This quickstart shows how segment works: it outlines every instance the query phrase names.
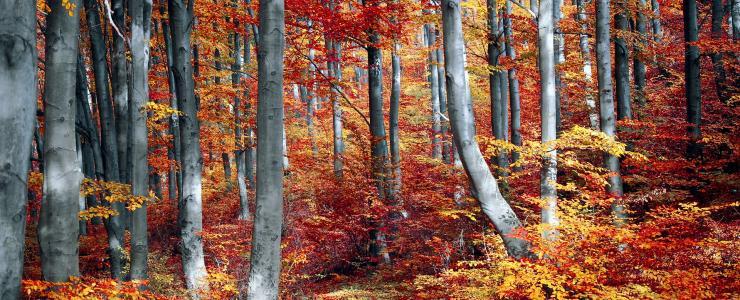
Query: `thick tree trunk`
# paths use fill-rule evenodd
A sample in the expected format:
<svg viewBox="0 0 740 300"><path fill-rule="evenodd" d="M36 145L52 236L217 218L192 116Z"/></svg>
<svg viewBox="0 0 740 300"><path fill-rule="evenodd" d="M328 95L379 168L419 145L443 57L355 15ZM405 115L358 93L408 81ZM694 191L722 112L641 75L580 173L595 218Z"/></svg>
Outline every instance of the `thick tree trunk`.
<svg viewBox="0 0 740 300"><path fill-rule="evenodd" d="M30 166L32 139L34 131L37 102L37 65L36 34L36 1L20 0L1 0L0 7L14 7L0 10L0 52L0 97L0 124L4 124L4 130L0 130L0 163L3 167L0 172L0 211L0 239L3 243L0 252L0 299L20 299L24 252L28 173Z"/></svg>
<svg viewBox="0 0 740 300"><path fill-rule="evenodd" d="M625 39L619 34L614 38L615 50L615 71L617 107L617 120L632 119L631 98L631 93L629 73L629 50ZM626 10L625 3L621 2L616 6L619 11L615 16L615 28L621 33L627 33L629 30L629 21L626 15Z"/></svg>
<svg viewBox="0 0 740 300"><path fill-rule="evenodd" d="M616 137L616 123L614 111L614 102L611 67L610 42L611 35L610 32L610 16L609 0L597 0L596 5L596 53L599 95L600 109L600 121L601 131L611 137ZM613 174L609 178L608 192L617 199L612 207L612 211L618 223L624 218L624 207L619 203L619 199L623 194L619 159L611 154L605 154L605 167Z"/></svg>
<svg viewBox="0 0 740 300"><path fill-rule="evenodd" d="M592 130L599 131L599 115L596 109L595 101L592 90L590 88L593 82L592 63L589 42L589 34L587 33L589 29L588 22L588 18L586 14L586 0L577 0L577 7L578 11L577 18L580 23L581 21L581 29L582 33L579 36L579 45L583 62L583 68L584 78L587 86L586 95L586 102L589 112L589 122Z"/></svg>
<svg viewBox="0 0 740 300"><path fill-rule="evenodd" d="M193 76L194 68L191 62L191 55L190 38L194 19L193 10L193 1L169 0L168 5L171 25L174 59L173 71L179 107L183 113L180 119L181 151L180 163L182 170L183 182L179 205L179 224L180 228L183 271L187 288L193 293L207 288L207 271L205 265L202 238L199 234L202 230L202 204L201 183L202 161L200 145L200 129L197 113L199 109L196 96Z"/></svg>
<svg viewBox="0 0 740 300"><path fill-rule="evenodd" d="M259 20L262 33L259 39L258 68L258 99L257 128L258 132L257 153L257 185L255 218L253 230L251 261L248 295L248 299L278 299L281 261L281 237L283 218L283 166L281 158L284 149L283 140L284 134L283 77L285 34L284 4L282 0L262 0L260 4Z"/></svg>
<svg viewBox="0 0 740 300"><path fill-rule="evenodd" d="M131 148L130 153L132 194L136 196L148 196L149 173L147 156L148 150L148 137L146 121L147 116L144 108L149 96L148 80L149 48L152 4L152 0L129 0L129 8L131 20L131 36L132 78L131 82L132 100L130 110L130 139ZM147 205L145 201L141 206L132 212L131 237L131 269L129 275L131 279L147 279L148 236L147 231Z"/></svg>
<svg viewBox="0 0 740 300"><path fill-rule="evenodd" d="M79 190L82 176L77 160L75 134L75 92L78 51L79 17L79 1L70 1L74 6L70 11L59 1L49 2L51 11L47 18L46 44L45 95L44 109L45 113L44 178L44 193L42 201L38 230L42 271L44 280L56 282L67 281L70 276L79 276L78 235Z"/></svg>
<svg viewBox="0 0 740 300"><path fill-rule="evenodd" d="M112 82L113 98L115 105L116 134L119 165L119 180L124 183L129 183L128 168L128 152L129 112L129 92L125 46L125 17L124 0L112 0L113 19L115 27L119 30L113 30L113 42L114 48L111 55L112 65L113 70L112 77ZM125 221L125 214L120 217Z"/></svg>
<svg viewBox="0 0 740 300"><path fill-rule="evenodd" d="M437 39L435 30L433 24L425 24L424 26L427 44L426 45L429 49L428 61L430 74L429 77L431 97L432 118L432 157L436 159L442 159L442 148L440 136L441 128L439 86L438 71L436 53L434 47Z"/></svg>
<svg viewBox="0 0 740 300"><path fill-rule="evenodd" d="M701 156L702 150L698 142L701 138L701 101L700 78L700 55L698 46L689 44L698 41L697 10L696 0L683 0L684 41L685 45L685 92L687 112L686 120L690 124L688 128L689 144L687 151L687 155L692 158Z"/></svg>
<svg viewBox="0 0 740 300"><path fill-rule="evenodd" d="M512 237L509 235L522 226L519 220L498 189L498 185L483 157L475 137L472 104L466 92L468 83L466 79L464 65L465 58L462 31L461 9L459 0L443 0L442 4L445 60L448 107L455 143L459 151L463 166L477 192L478 199L484 213L494 225L503 240L509 255L518 258L530 255L528 242Z"/></svg>
<svg viewBox="0 0 740 300"><path fill-rule="evenodd" d="M93 68L95 76L95 83L100 119L104 175L105 181L118 182L120 173L118 145L112 98L109 89L109 78L104 35L103 35L97 1L91 0L85 0L86 17L88 25L92 51ZM112 279L122 279L121 268L123 237L123 215L125 208L122 202L108 203L118 214L110 217L105 224L108 236L108 251L110 262Z"/></svg>

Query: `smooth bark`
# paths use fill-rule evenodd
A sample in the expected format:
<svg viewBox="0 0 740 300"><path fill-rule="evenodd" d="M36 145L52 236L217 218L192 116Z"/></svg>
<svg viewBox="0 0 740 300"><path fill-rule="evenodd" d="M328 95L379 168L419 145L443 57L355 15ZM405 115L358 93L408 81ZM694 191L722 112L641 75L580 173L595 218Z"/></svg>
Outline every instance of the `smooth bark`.
<svg viewBox="0 0 740 300"><path fill-rule="evenodd" d="M619 11L614 17L616 30L620 33L614 37L615 51L615 67L614 67L616 86L617 116L617 120L632 119L631 98L631 91L629 73L629 50L626 42L621 34L629 32L629 21L626 14L625 3L621 2L616 6Z"/></svg>
<svg viewBox="0 0 740 300"><path fill-rule="evenodd" d="M44 173L43 196L38 227L38 233L43 279L47 281L60 282L69 280L69 276L79 276L79 246L78 241L79 227L78 222L80 185L82 176L76 152L75 127L75 95L78 55L79 13L80 2L76 1L69 2L76 5L69 11L60 1L49 2L51 11L47 17L46 44L45 95L44 110L45 114Z"/></svg>
<svg viewBox="0 0 740 300"><path fill-rule="evenodd" d="M282 161L284 133L283 73L285 40L285 12L283 0L260 0L259 28L262 32L259 38L258 69L257 156L257 175L255 219L253 229L251 260L248 294L248 299L277 299L279 294L281 258L281 237L283 218L283 171L284 165Z"/></svg>
<svg viewBox="0 0 740 300"><path fill-rule="evenodd" d="M32 139L36 122L37 92L36 8L36 1L20 0L0 0L0 7L14 7L0 10L0 105L0 123L5 127L0 132L0 166L0 206L0 239L3 243L0 253L0 299L21 299L21 282L23 266L28 189L27 185L32 149Z"/></svg>
<svg viewBox="0 0 740 300"><path fill-rule="evenodd" d="M541 141L546 152L542 156L542 166L540 182L540 197L543 202L541 211L542 223L555 227L560 223L557 214L557 192L556 188L557 172L557 151L554 144L557 133L557 109L556 82L554 36L555 20L553 12L553 0L540 0L539 5L538 28L539 68L541 89L540 93L541 115ZM544 232L546 238L550 235L551 231Z"/></svg>
<svg viewBox="0 0 740 300"><path fill-rule="evenodd" d="M692 158L700 156L702 151L701 146L697 143L701 138L701 100L700 77L700 55L698 46L689 44L698 41L697 7L696 0L683 0L684 41L685 45L685 65L684 69L685 77L685 92L687 113L686 120L689 124L688 129L689 145L687 151L687 155Z"/></svg>
<svg viewBox="0 0 740 300"><path fill-rule="evenodd" d="M432 123L432 157L436 159L442 159L442 146L440 137L441 127L441 121L439 87L438 88L439 82L436 52L434 47L436 43L436 30L432 24L425 24L424 26L427 44L426 45L429 49L428 59L429 67L429 77L431 97Z"/></svg>
<svg viewBox="0 0 740 300"><path fill-rule="evenodd" d="M472 111L472 104L467 94L468 82L465 75L465 54L462 32L461 6L459 0L443 0L441 8L443 19L444 45L448 108L455 143L460 153L460 157L464 168L476 191L483 212L494 225L501 237L510 256L518 258L530 255L529 245L526 241L510 236L522 226L516 215L501 194L497 183L483 157L474 134L474 123Z"/></svg>
<svg viewBox="0 0 740 300"><path fill-rule="evenodd" d="M583 62L583 66L582 68L586 85L585 100L588 108L589 122L592 130L599 131L599 115L596 108L596 104L592 89L591 89L593 81L592 63L589 42L589 33L588 18L586 14L586 0L577 0L577 9L578 11L577 18L581 25L581 34L579 34L579 45Z"/></svg>

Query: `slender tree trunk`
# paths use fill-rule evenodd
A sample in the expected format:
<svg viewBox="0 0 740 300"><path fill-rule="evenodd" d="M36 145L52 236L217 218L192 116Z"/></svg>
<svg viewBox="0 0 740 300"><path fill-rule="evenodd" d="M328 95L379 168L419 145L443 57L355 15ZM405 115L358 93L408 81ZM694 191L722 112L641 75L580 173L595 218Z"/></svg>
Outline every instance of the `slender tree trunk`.
<svg viewBox="0 0 740 300"><path fill-rule="evenodd" d="M392 172L392 177L391 198L397 200L400 195L402 181L401 180L400 151L399 120L399 116L401 89L401 73L400 44L396 41L392 54L392 81L390 102L389 115L389 134L390 152Z"/></svg>
<svg viewBox="0 0 740 300"><path fill-rule="evenodd" d="M314 120L315 111L317 106L317 100L315 79L317 70L316 69L314 59L314 49L311 48L308 55L309 63L308 69L309 73L309 78L311 81L311 88L307 90L310 92L306 102L307 111L306 114L306 118L309 138L311 142L312 154L315 159L318 155L318 147L316 139Z"/></svg>
<svg viewBox="0 0 740 300"><path fill-rule="evenodd" d="M661 41L663 34L660 16L661 16L660 11L660 5L658 0L651 0L651 4L653 15L653 17L651 21L652 25L652 32L654 37L654 41L658 42Z"/></svg>
<svg viewBox="0 0 740 300"><path fill-rule="evenodd" d="M119 165L119 179L121 183L129 183L128 168L128 150L129 112L129 93L127 69L127 64L125 48L125 17L124 0L112 0L113 20L117 29L113 33L113 42L114 48L111 55L112 65L113 70L112 77L112 82L113 98L115 105L116 134ZM125 221L125 214L120 218Z"/></svg>
<svg viewBox="0 0 740 300"><path fill-rule="evenodd" d="M554 0L540 0L538 23L538 37L539 58L538 62L540 75L541 89L540 97L541 109L541 141L544 145L546 151L543 155L543 164L541 172L540 189L540 196L544 203L542 209L542 223L555 227L560 223L557 214L557 192L556 188L557 172L557 151L554 144L557 132L556 112L557 101L554 38L555 20L553 12ZM543 234L548 239L553 232L547 231Z"/></svg>
<svg viewBox="0 0 740 300"><path fill-rule="evenodd" d="M222 164L224 175L224 180L226 183L226 189L231 191L232 185L232 177L231 164L230 157L228 152L222 152L221 155ZM220 52L217 48L214 52L214 63L216 71L220 74L221 71L223 71L223 68L221 60ZM213 77L213 81L215 85L221 85L221 76L217 75ZM228 127L222 127L221 130L225 133L227 133L229 129ZM227 108L223 105L221 105L223 109Z"/></svg>
<svg viewBox="0 0 740 300"><path fill-rule="evenodd" d="M245 112L244 114L247 121L246 137L245 166L246 177L249 184L248 187L254 189L256 185L255 180L255 162L256 158L255 143L255 136L253 128L248 120L252 116L251 93L250 88L247 87L244 92L245 98ZM247 66L251 65L251 45L249 40L249 36L245 36L244 43L244 62ZM256 44L258 36L253 34L252 38ZM258 32L255 25L253 28L253 33Z"/></svg>
<svg viewBox="0 0 740 300"><path fill-rule="evenodd" d="M609 0L597 0L596 5L596 54L600 109L600 121L601 131L610 137L616 137L616 125L614 109L614 102L611 67L610 42L611 35L610 32L610 16ZM608 179L609 184L608 191L613 197L617 198L612 206L612 212L619 225L624 218L624 209L619 200L623 194L619 159L611 154L605 154L605 166L612 175Z"/></svg>
<svg viewBox="0 0 740 300"><path fill-rule="evenodd" d="M633 47L633 71L636 94L635 98L638 105L645 105L645 100L644 90L646 83L646 66L643 60L642 54L647 38L647 19L643 12L647 5L646 0L639 0L637 15L635 21L635 25L638 35L638 39Z"/></svg>
<svg viewBox="0 0 740 300"><path fill-rule="evenodd" d="M137 196L148 196L148 188L149 178L147 154L148 150L148 137L146 121L147 116L144 107L148 99L148 90L149 41L151 34L151 20L152 0L129 0L129 8L131 20L131 25L132 89L132 100L130 110L130 136L131 150L130 155L132 167L130 176L132 187L132 195ZM147 205L145 201L141 206L132 212L131 237L131 262L130 279L147 279L148 236L147 231Z"/></svg>
<svg viewBox="0 0 740 300"><path fill-rule="evenodd" d="M429 77L431 97L432 117L432 157L436 159L442 159L442 148L440 136L441 127L439 87L438 86L439 82L436 52L434 48L436 41L436 33L433 24L425 24L424 26L427 44L426 45L429 50L428 60L430 73Z"/></svg>
<svg viewBox="0 0 740 300"><path fill-rule="evenodd" d="M202 204L201 183L202 161L200 145L200 129L197 113L199 109L195 93L194 78L194 67L191 63L191 55L190 38L194 19L193 10L193 1L169 0L168 5L171 25L174 59L173 71L179 107L183 113L180 119L181 151L180 163L182 168L183 184L179 204L179 223L182 242L182 259L183 271L187 288L193 293L207 288L207 271L205 265L202 238L200 234L202 230Z"/></svg>
<svg viewBox="0 0 740 300"><path fill-rule="evenodd" d="M109 89L109 79L104 36L102 30L97 1L91 0L85 0L86 17L88 25L92 51L93 68L95 76L95 84L102 131L102 144L104 176L106 181L118 182L120 173L118 144L116 138L116 124L114 116L113 103ZM123 203L119 202L108 203L119 214L110 216L106 223L106 228L108 236L108 251L110 262L112 279L122 279L121 267L124 224L122 219L125 209Z"/></svg>
<svg viewBox="0 0 740 300"><path fill-rule="evenodd" d="M687 151L687 155L692 158L701 156L702 150L698 142L701 138L701 101L700 78L700 58L698 46L689 44L698 41L697 10L696 0L683 0L684 41L685 45L685 90L687 113L686 121L690 124L688 128L689 144Z"/></svg>
<svg viewBox="0 0 740 300"><path fill-rule="evenodd" d="M509 89L511 122L510 128L511 132L511 142L513 145L520 146L522 145L521 127L521 118L520 113L521 109L520 90L516 67L513 67L508 70ZM514 46L511 18L507 17L512 14L512 5L511 0L506 0L506 16L504 19L504 31L506 42L506 54L510 59L515 60L516 58L516 52ZM519 160L519 155L518 151L512 151L512 162L515 162Z"/></svg>
<svg viewBox="0 0 740 300"><path fill-rule="evenodd" d="M440 106L440 112L442 119L441 125L442 151L442 157L444 162L448 164L452 163L452 144L451 140L448 136L449 128L449 120L447 106L447 97L445 77L444 56L441 44L436 50L437 66L438 73Z"/></svg>
<svg viewBox="0 0 740 300"><path fill-rule="evenodd" d="M257 154L257 185L255 218L252 243L251 264L248 295L248 299L278 299L279 289L281 258L281 236L283 216L283 166L281 158L284 146L282 142L284 137L283 78L285 35L284 4L282 0L262 0L260 4L260 28L263 32L259 40L258 69L258 100L257 127L258 131Z"/></svg>
<svg viewBox="0 0 740 300"><path fill-rule="evenodd" d="M0 239L3 243L0 253L0 299L20 299L24 252L27 196L27 184L32 148L32 137L36 120L35 116L37 105L37 65L36 34L36 1L18 0L1 0L0 7L14 7L0 11L0 54L0 92L0 124L4 124L5 129L0 131L0 165L4 166L0 172L0 211Z"/></svg>
<svg viewBox="0 0 740 300"><path fill-rule="evenodd" d="M715 82L718 98L725 104L729 103L730 97L726 80L726 75L723 60L723 54L719 51L711 54L711 58L714 71ZM724 17L724 5L722 0L712 0L712 23L711 30L712 38L717 39L721 38L723 34L722 26Z"/></svg>
<svg viewBox="0 0 740 300"><path fill-rule="evenodd" d="M564 84L562 81L561 73L558 66L565 61L564 46L565 39L560 27L560 21L562 18L562 8L563 0L553 0L552 11L553 9L553 34L554 62L555 66L554 71L555 76L556 118L556 134L559 135L562 130L562 105L567 99L567 94L563 92L564 88Z"/></svg>
<svg viewBox="0 0 740 300"><path fill-rule="evenodd" d="M589 112L589 120L591 129L596 131L599 130L599 115L597 111L594 97L591 88L593 81L592 65L589 41L589 36L587 32L589 31L588 20L589 20L586 14L586 0L577 0L578 12L577 16L578 20L581 24L581 29L582 33L579 36L579 44L583 61L583 68L584 78L587 86L586 95L586 102Z"/></svg>
<svg viewBox="0 0 740 300"><path fill-rule="evenodd" d="M500 53L498 45L499 41L498 16L497 2L494 0L487 0L487 18L488 40L487 50L489 73L489 96L491 103L491 129L493 134L496 139L501 139L503 126L500 121L501 109L501 82L499 78L500 74L497 70ZM497 166L499 162L497 158Z"/></svg>
<svg viewBox="0 0 740 300"><path fill-rule="evenodd" d="M631 98L631 93L629 73L629 50L625 40L619 33L614 39L615 49L615 73L617 106L617 120L632 119ZM619 11L615 16L615 28L621 33L627 33L629 30L629 21L626 14L625 2L620 2L617 6Z"/></svg>
<svg viewBox="0 0 740 300"><path fill-rule="evenodd" d="M173 53L169 19L165 21L163 19L162 30L163 38L165 45L168 80L169 99L171 107L176 110L179 110L178 106L174 75L173 72ZM169 121L169 129L172 136L172 144L171 149L172 159L179 161L181 154L180 134L178 114L172 114ZM178 199L181 190L182 182L182 178L179 166L172 165L168 176L169 188L169 196L171 200ZM166 3L162 2L159 7L160 15L164 15Z"/></svg>
<svg viewBox="0 0 740 300"><path fill-rule="evenodd" d="M740 0L731 0L731 12L732 24L731 23L733 38L734 41L740 40ZM654 1L658 1L656 0L651 0Z"/></svg>
<svg viewBox="0 0 740 300"><path fill-rule="evenodd" d="M244 139L242 119L242 109L241 98L237 92L234 97L235 134L236 149L234 154L237 173L237 185L239 192L239 199L240 207L238 217L241 221L250 219L248 189L245 172L245 162ZM232 65L232 85L238 90L242 80L241 72L243 63L241 49L241 37L236 31L233 35L233 46L234 62ZM238 27L238 22L235 22L236 27Z"/></svg>
<svg viewBox="0 0 740 300"><path fill-rule="evenodd" d="M343 158L344 146L342 133L343 131L342 108L339 99L341 91L341 87L339 84L342 80L341 63L341 42L338 40L331 40L329 50L328 50L331 54L330 64L329 68L330 76L337 84L334 84L330 94L333 112L332 120L333 138L333 165L335 177L339 178L343 178ZM334 3L332 0L331 5L331 9L334 9Z"/></svg>
<svg viewBox="0 0 740 300"><path fill-rule="evenodd" d="M79 9L78 1L69 1L74 5L70 11L60 1L49 2L51 11L47 18L46 43L45 96L44 109L45 113L44 178L44 193L42 201L38 230L42 271L44 280L56 282L67 281L70 276L79 276L78 237L79 188L82 176L76 156L75 125L75 90L78 53Z"/></svg>
<svg viewBox="0 0 740 300"><path fill-rule="evenodd" d="M454 140L459 151L463 166L478 194L477 198L484 213L494 225L504 241L505 246L509 255L517 258L529 256L529 246L527 242L510 236L510 234L522 226L519 220L498 189L498 185L483 157L475 137L472 104L466 92L468 83L466 79L464 65L465 60L460 1L456 0L443 0L442 5L446 78L448 97L448 105Z"/></svg>

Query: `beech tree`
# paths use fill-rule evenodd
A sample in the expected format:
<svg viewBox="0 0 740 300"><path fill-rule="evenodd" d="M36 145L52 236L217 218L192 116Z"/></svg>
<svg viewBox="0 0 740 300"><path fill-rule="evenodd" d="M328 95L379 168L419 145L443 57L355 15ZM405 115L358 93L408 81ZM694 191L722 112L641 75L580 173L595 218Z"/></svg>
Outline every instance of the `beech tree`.
<svg viewBox="0 0 740 300"><path fill-rule="evenodd" d="M75 126L75 87L77 83L78 39L80 25L78 1L70 1L72 8L66 8L61 1L49 2L52 12L47 16L45 77L44 94L44 117L46 124L44 139L44 181L42 205L38 226L38 235L41 254L41 263L44 280L58 282L69 280L70 276L79 276L78 238L79 232L78 218L80 186L82 175L76 153Z"/></svg>
<svg viewBox="0 0 740 300"><path fill-rule="evenodd" d="M2 0L0 4L2 8L13 7L13 9L0 9L0 53L5 54L0 57L0 107L0 123L5 127L0 133L0 166L0 204L3 208L0 212L0 240L4 242L0 248L0 299L19 299L21 295L21 279L23 272L26 218L27 210L27 185L31 154L32 138L34 131L37 102L37 82L36 63L38 54L36 50L36 1L16 0Z"/></svg>
<svg viewBox="0 0 740 300"><path fill-rule="evenodd" d="M538 26L538 41L539 57L538 61L541 85L540 96L541 110L541 140L545 148L540 183L540 197L543 201L542 216L542 222L551 226L557 226L559 222L557 215L557 192L556 188L557 172L557 151L554 144L557 133L557 96L554 51L554 30L555 26L553 14L553 0L540 0L539 5ZM548 231L544 235L548 237Z"/></svg>

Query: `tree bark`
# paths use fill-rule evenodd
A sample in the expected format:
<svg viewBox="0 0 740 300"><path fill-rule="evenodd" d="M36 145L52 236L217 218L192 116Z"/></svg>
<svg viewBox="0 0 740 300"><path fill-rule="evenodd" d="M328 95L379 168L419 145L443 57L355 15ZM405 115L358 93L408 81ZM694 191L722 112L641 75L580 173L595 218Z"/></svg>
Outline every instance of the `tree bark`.
<svg viewBox="0 0 740 300"><path fill-rule="evenodd" d="M658 0L651 0L651 4L653 16L652 21L651 19L652 25L652 32L654 37L654 41L658 42L661 41L663 34L660 16L660 5Z"/></svg>
<svg viewBox="0 0 740 300"><path fill-rule="evenodd" d="M601 131L611 137L616 137L616 124L614 112L614 104L611 67L610 42L611 35L610 32L610 16L609 0L597 0L596 5L596 53L599 95L600 109L600 121ZM619 158L607 153L605 156L605 166L612 175L608 179L609 184L608 191L613 197L617 198L612 206L612 212L618 223L624 218L624 209L619 200L623 194Z"/></svg>
<svg viewBox="0 0 740 300"><path fill-rule="evenodd" d="M459 0L443 0L441 8L443 19L444 45L448 107L455 144L459 151L462 164L476 191L483 212L494 225L501 237L510 256L518 258L530 255L529 245L526 241L512 237L511 234L523 226L500 192L496 180L492 175L479 148L475 137L472 104L466 92L468 83L466 79L464 65L465 58L462 31L461 9Z"/></svg>
<svg viewBox="0 0 740 300"><path fill-rule="evenodd" d="M332 105L333 114L332 119L333 143L333 166L335 177L339 178L343 178L343 155L344 151L343 132L342 107L339 98L342 91L340 85L342 78L341 65L341 42L338 40L330 40L330 46L328 50L332 57L329 62L329 76L338 84L334 84L330 94ZM334 9L334 1L330 2L331 9Z"/></svg>
<svg viewBox="0 0 740 300"><path fill-rule="evenodd" d="M79 188L82 176L77 160L75 134L75 90L78 53L79 11L78 1L69 1L74 6L68 11L60 1L49 2L51 11L47 18L46 43L45 96L44 109L45 113L44 178L44 191L38 228L38 234L43 278L47 281L60 282L69 280L69 276L79 276L78 237Z"/></svg>
<svg viewBox="0 0 740 300"><path fill-rule="evenodd" d="M124 36L126 31L125 22L125 17L124 0L112 0L112 8L113 12L112 17L114 24L118 30L113 32L113 42L114 48L111 55L112 65L113 70L112 77L112 82L113 98L115 105L116 134L119 165L119 180L123 183L129 183L128 168L128 153L129 109L129 93L127 65ZM121 218L126 219L122 214Z"/></svg>
<svg viewBox="0 0 740 300"><path fill-rule="evenodd" d="M647 40L647 19L643 12L647 5L646 0L639 0L637 15L635 19L635 25L638 35L638 39L633 48L633 67L634 81L636 92L636 102L640 105L644 105L645 101L644 89L646 84L646 66L641 56Z"/></svg>
<svg viewBox="0 0 740 300"><path fill-rule="evenodd" d="M509 93L511 121L510 120L511 142L513 145L520 146L522 145L521 127L521 117L520 113L521 109L520 90L516 67L513 67L508 70ZM510 59L515 60L516 58L516 51L514 47L513 40L512 24L511 20L508 16L512 15L512 5L511 0L507 0L505 6L506 12L504 20L505 48L506 54ZM519 158L519 153L516 151L512 151L512 163L517 161Z"/></svg>
<svg viewBox="0 0 740 300"><path fill-rule="evenodd" d="M597 111L594 97L591 88L593 81L592 64L590 51L588 29L589 31L588 18L586 14L586 0L577 0L577 9L578 11L577 18L581 25L581 29L582 33L579 36L579 45L583 62L583 67L584 79L587 85L586 94L586 104L589 110L589 120L591 129L596 131L599 130L599 115Z"/></svg>
<svg viewBox="0 0 740 300"><path fill-rule="evenodd" d="M546 151L543 155L543 162L540 183L540 197L544 201L541 213L543 223L555 227L560 223L557 214L557 192L556 188L557 172L557 151L554 144L557 133L557 111L556 80L554 38L554 30L555 26L553 12L554 0L541 0L539 4L538 29L538 39L539 57L538 61L541 86L540 98L541 108L541 139ZM548 239L552 231L546 231L543 235Z"/></svg>
<svg viewBox="0 0 740 300"><path fill-rule="evenodd" d="M700 58L698 46L689 44L698 41L697 10L696 0L683 0L684 41L685 45L685 92L687 112L686 120L690 124L687 129L689 138L689 145L687 151L687 155L691 158L695 158L701 156L702 149L698 142L701 138L701 101L700 78Z"/></svg>
<svg viewBox="0 0 740 300"><path fill-rule="evenodd" d="M23 270L27 196L28 198L27 184L32 148L32 139L36 120L37 96L36 7L36 1L18 0L0 0L0 7L13 8L0 10L0 71L0 108L0 124L4 124L5 129L0 131L0 163L3 167L0 171L0 208L0 241L4 242L0 249L0 299L21 299L21 281Z"/></svg>
<svg viewBox="0 0 740 300"><path fill-rule="evenodd" d="M163 39L165 44L166 58L168 77L168 85L170 105L175 110L179 110L173 69L173 51L169 20L163 21L162 28ZM178 114L172 114L169 121L170 133L173 138L171 150L172 159L179 162L181 155L181 148L179 122ZM169 196L171 200L178 199L182 185L181 169L176 165L171 166L168 178L169 186ZM161 16L165 14L165 5L164 1L159 7Z"/></svg>
<svg viewBox="0 0 740 300"><path fill-rule="evenodd" d="M397 41L392 52L392 80L389 113L389 133L390 155L390 160L392 171L391 198L396 200L400 196L401 186L401 168L400 164L401 160L400 153L399 118L400 101L401 91L401 61L399 53L401 45Z"/></svg>
<svg viewBox="0 0 740 300"><path fill-rule="evenodd" d="M235 136L236 146L234 153L237 175L237 185L239 192L239 200L240 206L238 216L239 220L246 220L250 219L248 186L247 185L245 170L245 162L244 139L242 119L242 109L241 98L237 92L234 97ZM241 37L236 31L233 35L233 48L234 62L232 65L232 85L238 91L242 78L241 73L243 62L241 46ZM238 27L238 21L234 23Z"/></svg>
<svg viewBox="0 0 740 300"><path fill-rule="evenodd" d="M207 289L207 271L205 265L202 238L199 234L202 230L202 196L201 192L202 176L202 161L200 145L200 128L197 116L198 106L194 83L194 67L191 63L191 50L190 43L193 19L193 1L169 0L168 5L172 35L174 63L173 71L179 108L184 112L180 119L181 151L180 163L183 180L181 195L179 201L179 223L182 242L182 262L186 285L192 294Z"/></svg>
<svg viewBox="0 0 740 300"><path fill-rule="evenodd" d="M264 0L260 2L259 26L262 32L259 39L258 69L257 162L257 182L255 220L253 230L251 261L248 295L248 299L278 299L279 291L281 256L281 237L283 218L283 164L281 158L284 148L283 139L284 135L283 76L285 37L285 12L283 0Z"/></svg>
<svg viewBox="0 0 740 300"><path fill-rule="evenodd" d="M711 54L711 58L714 70L715 83L719 100L725 104L729 103L730 95L728 92L728 87L726 81L726 74L723 61L723 54L718 51ZM711 30L712 38L717 39L721 38L723 34L723 30L722 26L724 17L724 5L722 0L712 0L711 10L712 14L712 23Z"/></svg>
<svg viewBox="0 0 740 300"><path fill-rule="evenodd" d="M130 176L132 187L132 195L137 196L148 196L149 173L147 156L148 150L148 136L144 106L148 100L149 92L148 81L149 49L152 0L130 0L129 7L131 22L131 36L132 78L131 82L132 100L130 110L130 138L131 150L130 155L132 167ZM147 205L145 201L141 206L132 212L131 237L131 269L129 274L131 279L147 279L148 240L147 231Z"/></svg>
<svg viewBox="0 0 740 300"><path fill-rule="evenodd" d="M437 64L436 52L434 47L437 38L433 24L424 24L427 46L429 49L428 59L430 76L429 77L431 97L432 118L432 157L435 159L442 159L442 148L440 136L441 129L440 106L438 69Z"/></svg>
<svg viewBox="0 0 740 300"><path fill-rule="evenodd" d="M617 120L632 119L631 98L631 93L629 73L629 50L625 40L620 34L614 37L615 51L615 73L617 106ZM629 21L627 17L625 3L620 1L617 7L619 11L615 16L615 28L621 33L625 33L629 31Z"/></svg>

